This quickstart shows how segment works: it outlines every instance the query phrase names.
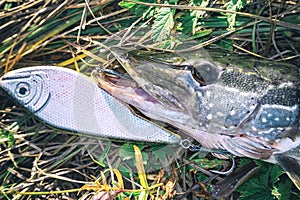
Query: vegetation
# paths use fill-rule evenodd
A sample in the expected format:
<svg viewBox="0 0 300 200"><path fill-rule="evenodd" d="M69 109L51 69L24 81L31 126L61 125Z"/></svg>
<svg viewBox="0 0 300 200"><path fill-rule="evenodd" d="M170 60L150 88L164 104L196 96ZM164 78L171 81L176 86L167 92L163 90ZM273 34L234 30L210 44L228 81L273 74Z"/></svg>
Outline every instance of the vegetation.
<svg viewBox="0 0 300 200"><path fill-rule="evenodd" d="M274 0L270 1L264 0L233 0L221 1L191 0L186 1L176 0L159 1L151 0L119 1L106 0L100 1L57 0L46 1L40 0L0 2L0 75L11 70L28 66L51 65L66 67L88 74L100 64L107 62L107 58L98 55L99 44L120 31L143 25L149 26L152 31L151 38L156 42L171 40L176 33L183 33L189 39L197 41L198 47L217 48L240 54L250 54L260 59L274 60L282 62L288 62L299 66L300 36L300 3L296 0L286 1ZM212 174L210 170L229 170L232 161L216 159L210 154L188 151L178 146L123 143L119 141L107 141L88 138L53 129L43 124L16 104L1 90L0 95L0 199L151 199L212 199L213 186L224 180L225 175ZM261 169L256 174L233 192L227 192L227 198L240 199L299 199L300 195L298 191L279 166L248 159L234 158L239 167L253 163Z"/></svg>

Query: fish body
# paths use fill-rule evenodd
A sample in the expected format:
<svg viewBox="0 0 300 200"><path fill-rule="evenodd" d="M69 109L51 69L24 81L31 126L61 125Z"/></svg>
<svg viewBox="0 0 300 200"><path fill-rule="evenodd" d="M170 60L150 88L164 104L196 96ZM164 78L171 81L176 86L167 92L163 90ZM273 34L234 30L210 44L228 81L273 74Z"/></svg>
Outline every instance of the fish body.
<svg viewBox="0 0 300 200"><path fill-rule="evenodd" d="M120 77L113 77L108 73L101 71L93 73L100 86L117 98L136 107L147 116L170 124L177 127L196 140L206 148L226 150L236 156L258 159L280 164L289 174L296 186L300 189L300 142L299 119L300 92L299 88L300 82L300 69L296 66L266 61L259 61L244 57L230 56L212 53L213 59L206 53L199 51L184 53L180 55L175 53L164 53L150 52L139 50L129 50L119 47L111 48L112 53L130 76L131 80Z"/></svg>
<svg viewBox="0 0 300 200"><path fill-rule="evenodd" d="M145 119L135 115L128 107L99 87L91 78L69 69L52 66L39 66L35 67L29 67L11 71L6 74L1 78L0 85L10 96L40 119L52 126L74 132L104 138L109 138L127 140L162 143L178 143L180 138L177 136Z"/></svg>

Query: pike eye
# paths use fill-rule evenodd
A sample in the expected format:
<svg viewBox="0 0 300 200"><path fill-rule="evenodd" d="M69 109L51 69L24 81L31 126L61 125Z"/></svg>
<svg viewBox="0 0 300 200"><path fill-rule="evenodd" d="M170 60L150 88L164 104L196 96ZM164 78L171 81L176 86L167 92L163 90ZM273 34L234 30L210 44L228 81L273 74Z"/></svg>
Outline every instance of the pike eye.
<svg viewBox="0 0 300 200"><path fill-rule="evenodd" d="M204 79L201 75L199 71L196 70L198 69L193 68L192 70L192 74L195 80L200 83L200 86L204 86L207 85L207 84Z"/></svg>
<svg viewBox="0 0 300 200"><path fill-rule="evenodd" d="M30 91L30 88L28 84L26 83L21 83L17 85L16 89L15 93L16 91L17 96L21 97L25 97L29 95Z"/></svg>
<svg viewBox="0 0 300 200"><path fill-rule="evenodd" d="M192 72L193 76L200 84L202 86L213 84L218 78L219 71L218 70L214 63L209 62L205 61L202 61L200 65L194 66Z"/></svg>

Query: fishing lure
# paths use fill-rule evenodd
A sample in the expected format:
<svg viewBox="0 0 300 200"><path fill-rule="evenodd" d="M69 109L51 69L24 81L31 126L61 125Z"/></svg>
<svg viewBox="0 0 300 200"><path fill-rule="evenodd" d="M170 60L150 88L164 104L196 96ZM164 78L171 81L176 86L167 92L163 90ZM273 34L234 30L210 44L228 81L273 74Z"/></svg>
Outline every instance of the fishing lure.
<svg viewBox="0 0 300 200"><path fill-rule="evenodd" d="M172 144L180 142L180 137L157 125L141 117L134 114L130 108L102 89L98 87L96 82L89 77L70 69L52 66L39 66L35 67L29 67L10 71L1 78L0 85L10 96L40 119L50 125L57 128L102 138L109 138L136 141L162 143Z"/></svg>

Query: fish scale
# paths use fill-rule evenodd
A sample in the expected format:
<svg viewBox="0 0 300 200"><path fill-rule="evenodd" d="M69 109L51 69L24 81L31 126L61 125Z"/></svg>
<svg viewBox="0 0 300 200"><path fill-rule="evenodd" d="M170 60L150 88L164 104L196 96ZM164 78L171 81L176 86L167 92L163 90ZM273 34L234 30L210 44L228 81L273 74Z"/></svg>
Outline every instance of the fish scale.
<svg viewBox="0 0 300 200"><path fill-rule="evenodd" d="M267 88L267 84L260 78L256 76L243 73L232 70L231 72L230 70L223 73L222 73L221 77L223 84L229 87L238 89L242 91L247 91L245 92L253 91L257 92L259 91L263 91Z"/></svg>

